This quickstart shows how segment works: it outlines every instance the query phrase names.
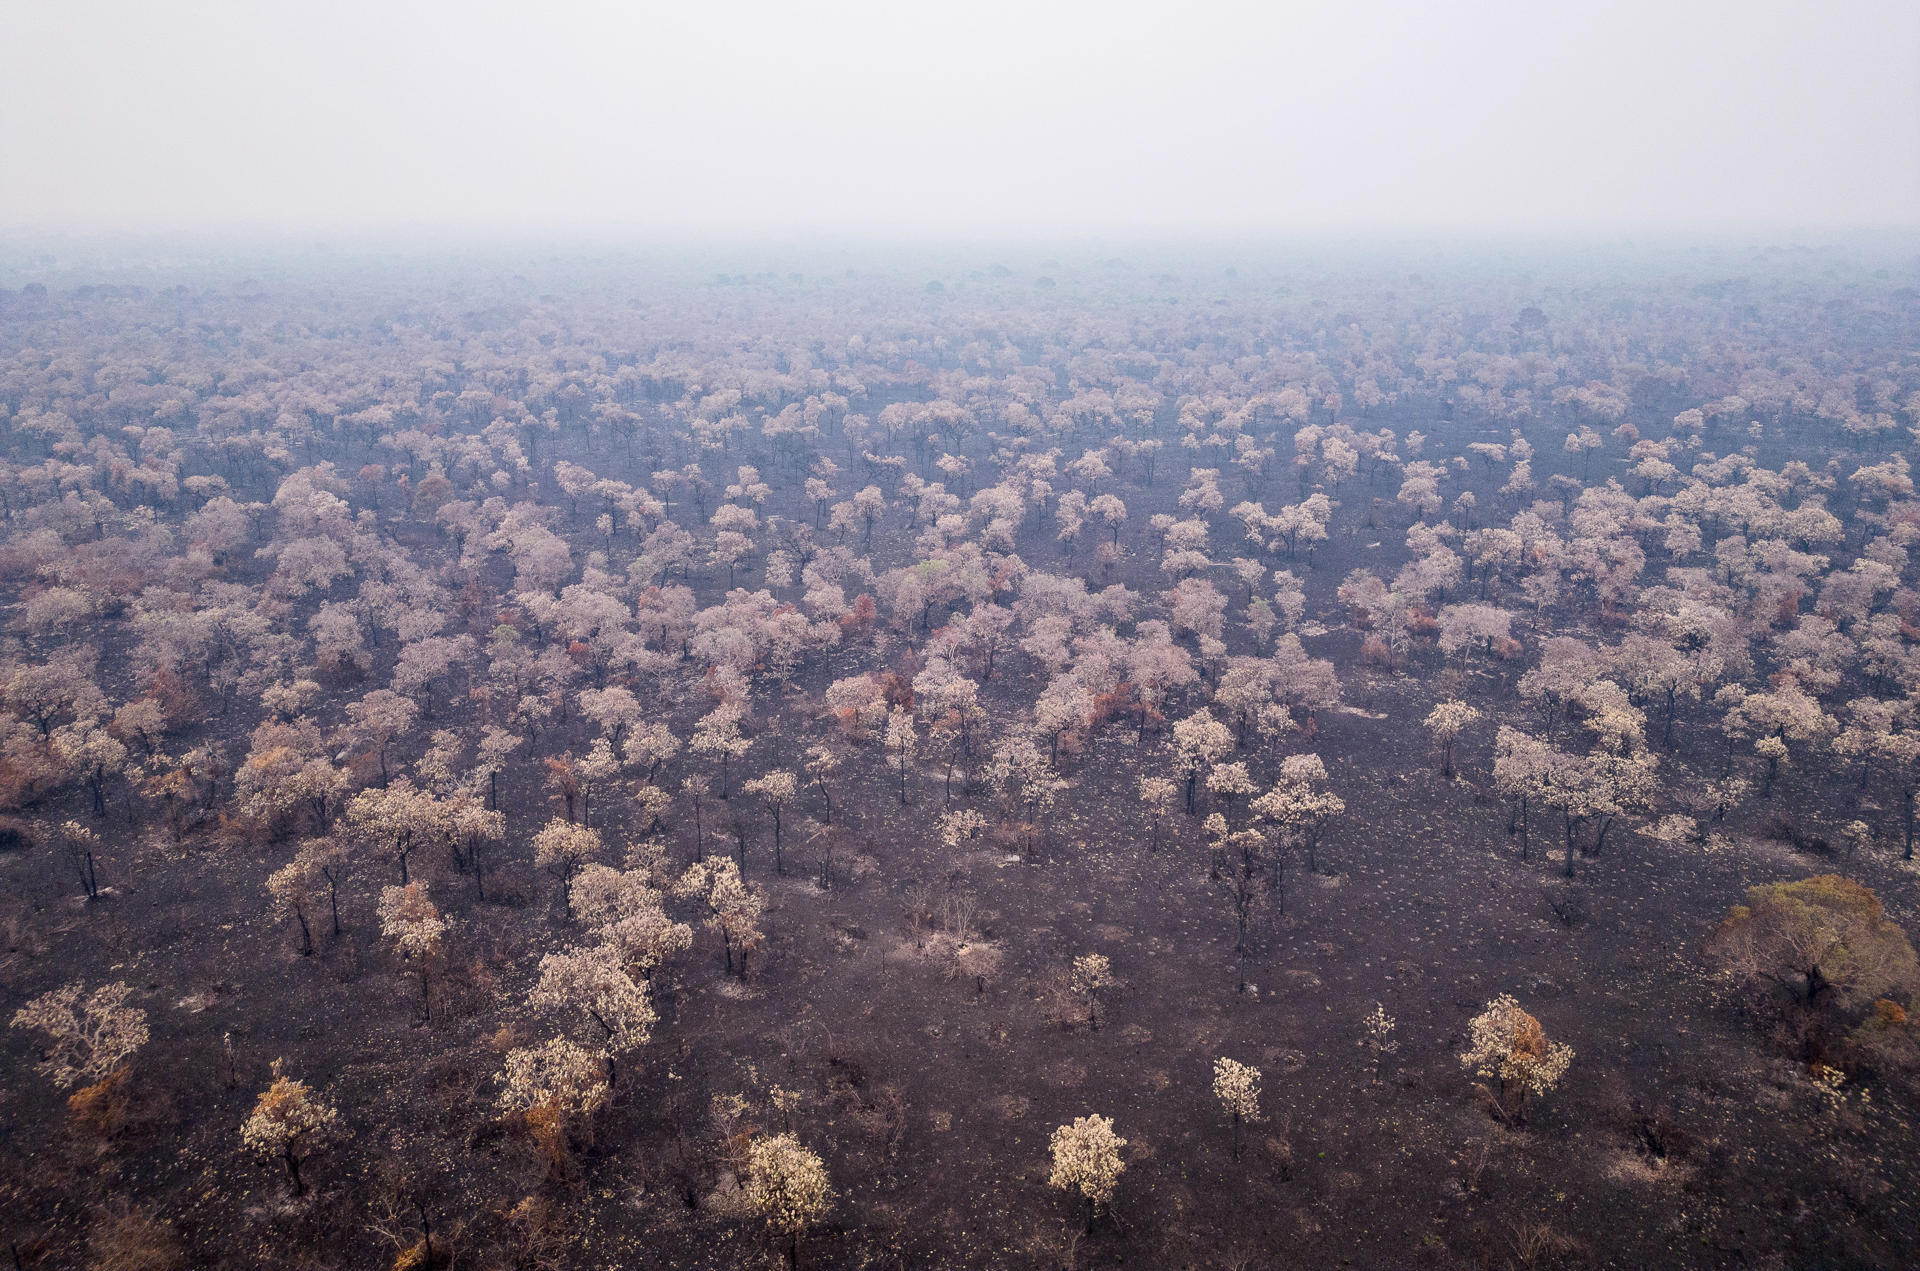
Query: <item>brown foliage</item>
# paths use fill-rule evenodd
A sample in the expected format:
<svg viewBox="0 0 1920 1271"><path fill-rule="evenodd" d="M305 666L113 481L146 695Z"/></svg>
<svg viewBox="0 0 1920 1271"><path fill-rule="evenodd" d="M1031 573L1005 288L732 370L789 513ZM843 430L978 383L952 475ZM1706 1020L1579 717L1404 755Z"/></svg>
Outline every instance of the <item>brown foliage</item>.
<svg viewBox="0 0 1920 1271"><path fill-rule="evenodd" d="M122 1066L100 1081L82 1088L68 1098L69 1111L78 1127L95 1138L106 1139L119 1132L127 1122L130 1068Z"/></svg>
<svg viewBox="0 0 1920 1271"><path fill-rule="evenodd" d="M906 710L913 710L915 696L910 677L895 671L889 671L878 675L877 680L882 695L890 708L897 707Z"/></svg>
<svg viewBox="0 0 1920 1271"><path fill-rule="evenodd" d="M877 606L871 594L863 593L856 597L847 613L839 619L842 628L851 639L864 640L869 636L877 616Z"/></svg>

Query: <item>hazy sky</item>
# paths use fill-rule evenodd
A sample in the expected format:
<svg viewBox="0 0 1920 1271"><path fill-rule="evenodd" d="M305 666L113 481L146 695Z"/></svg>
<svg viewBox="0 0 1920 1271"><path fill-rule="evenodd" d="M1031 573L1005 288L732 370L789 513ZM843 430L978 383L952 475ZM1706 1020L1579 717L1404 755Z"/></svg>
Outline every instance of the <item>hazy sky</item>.
<svg viewBox="0 0 1920 1271"><path fill-rule="evenodd" d="M622 2L334 0L0 0L0 224L43 228L276 226L345 229L420 222L482 228L622 225L729 232L792 228L978 231L1336 226L1914 224L1920 221L1920 3L1915 0L1514 2L1106 3L898 0L887 3Z"/></svg>

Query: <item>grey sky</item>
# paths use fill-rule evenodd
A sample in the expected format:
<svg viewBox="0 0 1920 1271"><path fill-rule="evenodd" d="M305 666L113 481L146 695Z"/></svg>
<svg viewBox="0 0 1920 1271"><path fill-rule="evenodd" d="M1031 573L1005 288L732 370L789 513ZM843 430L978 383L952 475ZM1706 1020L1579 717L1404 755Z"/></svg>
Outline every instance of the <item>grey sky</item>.
<svg viewBox="0 0 1920 1271"><path fill-rule="evenodd" d="M1920 221L1920 4L1912 0L1554 3L1162 3L745 3L391 2L263 0L5 0L0 78L0 226L172 228L242 224L338 229L425 222L477 227L631 225L674 229L881 228L925 231L1364 226L1913 224Z"/></svg>

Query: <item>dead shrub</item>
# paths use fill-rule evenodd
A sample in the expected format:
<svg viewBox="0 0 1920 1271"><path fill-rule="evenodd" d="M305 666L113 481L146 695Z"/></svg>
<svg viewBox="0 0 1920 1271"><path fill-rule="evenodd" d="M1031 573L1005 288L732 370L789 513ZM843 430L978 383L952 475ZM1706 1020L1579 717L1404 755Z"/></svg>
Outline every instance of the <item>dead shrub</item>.
<svg viewBox="0 0 1920 1271"><path fill-rule="evenodd" d="M171 1225L156 1217L149 1208L118 1201L93 1223L88 1235L88 1264L90 1271L173 1271L184 1264L184 1252Z"/></svg>
<svg viewBox="0 0 1920 1271"><path fill-rule="evenodd" d="M1277 1179L1284 1182L1290 1181L1295 1158L1293 1146L1289 1138L1282 1131L1262 1136L1257 1143L1257 1154Z"/></svg>
<svg viewBox="0 0 1920 1271"><path fill-rule="evenodd" d="M125 1127L128 1118L130 1069L123 1066L95 1084L84 1087L69 1097L68 1108L77 1126L86 1133L99 1139L109 1138Z"/></svg>

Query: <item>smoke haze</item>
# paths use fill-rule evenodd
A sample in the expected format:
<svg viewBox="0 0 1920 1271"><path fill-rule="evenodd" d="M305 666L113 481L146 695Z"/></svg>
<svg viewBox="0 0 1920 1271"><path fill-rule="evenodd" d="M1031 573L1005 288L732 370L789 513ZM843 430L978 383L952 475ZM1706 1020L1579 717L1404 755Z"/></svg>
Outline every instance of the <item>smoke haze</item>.
<svg viewBox="0 0 1920 1271"><path fill-rule="evenodd" d="M6 76L0 80L0 226L69 230L113 228L620 227L667 231L872 230L904 232L1503 226L1909 226L1920 206L1920 7L1910 3L1286 4L582 4L158 3L13 0Z"/></svg>

